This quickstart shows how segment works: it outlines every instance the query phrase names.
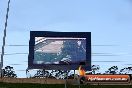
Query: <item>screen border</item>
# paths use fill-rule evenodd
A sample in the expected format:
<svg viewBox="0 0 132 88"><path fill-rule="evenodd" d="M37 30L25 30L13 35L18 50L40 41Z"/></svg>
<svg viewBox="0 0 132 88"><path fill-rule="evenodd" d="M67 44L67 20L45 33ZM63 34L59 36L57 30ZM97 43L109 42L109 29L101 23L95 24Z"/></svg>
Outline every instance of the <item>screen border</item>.
<svg viewBox="0 0 132 88"><path fill-rule="evenodd" d="M29 48L28 64L28 69L39 69L54 70L52 69L57 70L74 70L78 69L79 65L75 65L77 64L73 65L72 63L72 65L68 65L56 64L55 65L49 64L35 64L33 63L34 57L34 49L35 41L35 37L63 37L78 38L86 38L86 60L85 64L83 64L85 63L79 64L84 66L83 67L87 70L91 70L91 32L61 32L45 31L30 31L30 35Z"/></svg>

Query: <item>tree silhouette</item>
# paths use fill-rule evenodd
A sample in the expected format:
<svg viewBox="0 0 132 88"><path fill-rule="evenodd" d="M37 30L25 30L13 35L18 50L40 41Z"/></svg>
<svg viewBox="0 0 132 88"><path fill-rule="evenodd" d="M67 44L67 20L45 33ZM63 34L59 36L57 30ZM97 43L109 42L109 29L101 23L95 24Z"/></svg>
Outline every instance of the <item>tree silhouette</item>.
<svg viewBox="0 0 132 88"><path fill-rule="evenodd" d="M132 67L124 67L126 68L121 69L119 73L122 74L130 74L132 71Z"/></svg>
<svg viewBox="0 0 132 88"><path fill-rule="evenodd" d="M41 69L40 70L39 69L33 77L34 78L47 78L62 79L67 79L68 76L68 79L73 79L74 78L74 74L72 74L74 73L70 74L70 69L69 71L59 70L49 70L51 71L47 70ZM104 74L118 74L116 73L123 74L130 74L132 71L132 67L126 67L122 69L118 72L118 67L117 66L113 66L109 68L108 68L107 72L106 70ZM100 70L100 66L98 65L93 65L91 66L92 74L102 74L97 72ZM7 77L7 74L5 74L5 77ZM6 68L7 70L7 67Z"/></svg>
<svg viewBox="0 0 132 88"><path fill-rule="evenodd" d="M118 70L118 67L117 66L113 66L109 68L108 71L105 71L106 74L117 74Z"/></svg>
<svg viewBox="0 0 132 88"><path fill-rule="evenodd" d="M37 70L37 73L32 77L35 78L45 78L49 77L49 72L43 69L39 69L41 70Z"/></svg>
<svg viewBox="0 0 132 88"><path fill-rule="evenodd" d="M69 73L69 71L59 70L53 70L51 71L39 69L40 70L37 70L36 74L31 78L48 78L61 79L65 79L66 77L66 75L64 75Z"/></svg>
<svg viewBox="0 0 132 88"><path fill-rule="evenodd" d="M93 65L91 66L92 74L95 74L98 70L99 72L100 66L99 65Z"/></svg>
<svg viewBox="0 0 132 88"><path fill-rule="evenodd" d="M14 68L10 66L6 66L3 70L3 77L11 77L16 78L17 76L15 73L14 69L12 69Z"/></svg>

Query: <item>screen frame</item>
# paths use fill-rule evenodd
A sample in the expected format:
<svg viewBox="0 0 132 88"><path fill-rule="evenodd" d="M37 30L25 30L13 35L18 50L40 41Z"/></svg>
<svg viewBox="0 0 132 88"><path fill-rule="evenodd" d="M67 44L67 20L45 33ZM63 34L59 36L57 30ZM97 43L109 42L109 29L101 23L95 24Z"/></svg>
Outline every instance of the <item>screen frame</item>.
<svg viewBox="0 0 132 88"><path fill-rule="evenodd" d="M68 65L56 64L55 65L49 64L35 64L33 63L34 57L34 51L35 41L35 37L59 37L74 38L86 38L86 61L84 65L84 63L80 64L81 65L83 65L86 70L91 70L91 32L60 32L44 31L30 31L30 35L29 48L28 64L28 69L39 69L54 70L52 69L57 70L74 70L78 69L79 65L77 65L78 64L73 65L72 63L72 65Z"/></svg>

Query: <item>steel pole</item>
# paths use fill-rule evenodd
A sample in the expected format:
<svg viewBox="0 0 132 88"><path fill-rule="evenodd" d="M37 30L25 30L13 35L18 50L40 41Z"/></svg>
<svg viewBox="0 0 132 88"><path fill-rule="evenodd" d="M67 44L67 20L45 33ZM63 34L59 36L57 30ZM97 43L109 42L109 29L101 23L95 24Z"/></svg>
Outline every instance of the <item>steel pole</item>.
<svg viewBox="0 0 132 88"><path fill-rule="evenodd" d="M4 51L5 45L6 33L7 28L8 16L10 3L10 0L8 0L8 5L7 9L6 18L4 30L3 42L1 55L1 59L0 70L1 76L2 78L2 73L3 63Z"/></svg>

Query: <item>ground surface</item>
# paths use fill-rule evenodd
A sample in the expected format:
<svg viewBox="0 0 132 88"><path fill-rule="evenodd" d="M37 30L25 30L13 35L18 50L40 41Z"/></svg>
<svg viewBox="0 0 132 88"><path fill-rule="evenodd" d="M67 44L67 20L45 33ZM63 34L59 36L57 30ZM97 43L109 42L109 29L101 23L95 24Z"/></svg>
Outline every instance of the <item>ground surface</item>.
<svg viewBox="0 0 132 88"><path fill-rule="evenodd" d="M63 84L51 84L53 85L47 84L48 85L42 84L34 84L20 83L0 83L0 88L65 88L65 85ZM81 85L80 88L132 88L132 85ZM79 88L79 86L77 85L67 85L67 88Z"/></svg>

